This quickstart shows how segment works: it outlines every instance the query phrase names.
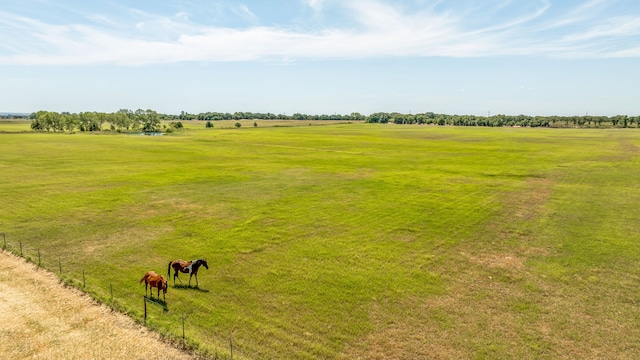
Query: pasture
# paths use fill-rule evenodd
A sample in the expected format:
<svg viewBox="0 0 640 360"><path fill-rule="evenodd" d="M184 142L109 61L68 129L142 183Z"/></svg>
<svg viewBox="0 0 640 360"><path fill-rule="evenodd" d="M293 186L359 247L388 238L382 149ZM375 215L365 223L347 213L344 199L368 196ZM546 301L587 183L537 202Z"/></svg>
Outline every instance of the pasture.
<svg viewBox="0 0 640 360"><path fill-rule="evenodd" d="M640 202L640 132L634 129L603 130L402 126L355 123L318 126L267 127L243 124L242 128L193 126L185 121L186 130L165 136L21 133L0 133L0 226L15 253L18 240L33 259L35 248L43 254L43 266L57 272L59 258L64 264L63 278L78 282L86 272L86 292L108 303L112 286L117 307L136 319L142 318L142 276L148 269L166 275L169 260L206 258L210 267L199 271L200 288L174 287L171 278L166 296L168 312L152 311L146 323L168 337L181 337L181 316L187 317L186 335L192 345L213 356L228 357L229 339L233 336L235 358L263 359L372 358L640 358L640 313L636 310L640 299L640 222L637 215Z"/></svg>
<svg viewBox="0 0 640 360"><path fill-rule="evenodd" d="M0 133L7 133L26 132L31 131L31 120L23 119L0 119Z"/></svg>

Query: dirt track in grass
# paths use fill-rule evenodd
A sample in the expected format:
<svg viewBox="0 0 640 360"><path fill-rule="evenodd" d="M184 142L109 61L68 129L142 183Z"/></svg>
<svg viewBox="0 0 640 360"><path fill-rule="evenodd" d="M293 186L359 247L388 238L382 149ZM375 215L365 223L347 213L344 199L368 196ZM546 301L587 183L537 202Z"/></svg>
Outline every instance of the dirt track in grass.
<svg viewBox="0 0 640 360"><path fill-rule="evenodd" d="M81 291L62 285L54 274L39 268L14 255L0 251L0 325L0 352L3 358L18 359L190 359L195 357L164 343L157 334L136 323L128 317L97 303Z"/></svg>

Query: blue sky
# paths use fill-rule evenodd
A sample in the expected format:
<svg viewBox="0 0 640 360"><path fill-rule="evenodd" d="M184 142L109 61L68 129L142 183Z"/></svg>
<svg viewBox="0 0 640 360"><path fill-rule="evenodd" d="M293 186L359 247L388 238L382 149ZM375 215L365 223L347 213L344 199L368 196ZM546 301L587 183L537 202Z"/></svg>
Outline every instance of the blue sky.
<svg viewBox="0 0 640 360"><path fill-rule="evenodd" d="M63 111L116 111L120 109L151 109L168 114L242 111L282 113L333 114L388 112L416 113L428 111L451 114L610 115L640 115L640 1L634 0L441 0L249 0L243 1L159 0L1 0L0 13L0 111L29 112L40 110Z"/></svg>

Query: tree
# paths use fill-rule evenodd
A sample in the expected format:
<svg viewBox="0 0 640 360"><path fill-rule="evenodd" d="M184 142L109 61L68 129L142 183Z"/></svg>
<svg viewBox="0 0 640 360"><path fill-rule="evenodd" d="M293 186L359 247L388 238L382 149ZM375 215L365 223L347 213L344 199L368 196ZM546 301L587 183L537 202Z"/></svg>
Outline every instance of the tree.
<svg viewBox="0 0 640 360"><path fill-rule="evenodd" d="M240 128L242 126L240 122L236 122L235 125L236 128Z"/></svg>
<svg viewBox="0 0 640 360"><path fill-rule="evenodd" d="M142 126L142 130L146 132L154 132L160 129L161 122L158 113L152 110L148 110L144 111L142 117L143 121L140 122Z"/></svg>
<svg viewBox="0 0 640 360"><path fill-rule="evenodd" d="M367 122L372 123L380 123L387 124L390 118L389 114L381 112L377 113L375 113L370 115L367 120Z"/></svg>
<svg viewBox="0 0 640 360"><path fill-rule="evenodd" d="M43 121L44 127L47 131L51 131L51 130L54 126L54 117L53 113L49 112L44 112L42 113L43 117Z"/></svg>
<svg viewBox="0 0 640 360"><path fill-rule="evenodd" d="M110 124L112 130L116 130L121 131L130 127L131 122L129 116L129 110L122 109L117 112L107 116L107 120Z"/></svg>
<svg viewBox="0 0 640 360"><path fill-rule="evenodd" d="M136 109L138 110L134 111L133 116L131 119L131 127L137 129L141 127L143 128L143 132L147 130L144 130L144 125L147 120L147 116L146 111L145 111L141 109Z"/></svg>
<svg viewBox="0 0 640 360"><path fill-rule="evenodd" d="M64 128L70 133L74 133L73 132L77 126L78 122L77 118L75 114L64 114L66 115L62 115L62 120Z"/></svg>
<svg viewBox="0 0 640 360"><path fill-rule="evenodd" d="M365 120L366 118L366 117L358 112L352 112L350 115L350 119L353 120Z"/></svg>
<svg viewBox="0 0 640 360"><path fill-rule="evenodd" d="M51 127L54 131L55 132L60 131L64 131L65 119L65 115L55 112L51 112L50 114L52 127L51 125Z"/></svg>
<svg viewBox="0 0 640 360"><path fill-rule="evenodd" d="M79 130L82 131L97 131L101 130L101 124L100 119L97 113L91 112L82 112L77 115Z"/></svg>
<svg viewBox="0 0 640 360"><path fill-rule="evenodd" d="M65 115L60 114L56 112L38 111L36 114L35 118L32 122L31 127L33 130L42 131L44 130L49 131L53 129L55 132L60 131L64 131L65 125Z"/></svg>
<svg viewBox="0 0 640 360"><path fill-rule="evenodd" d="M31 125L31 129L35 130L36 131L42 131L46 130L49 131L50 127L51 126L47 123L49 115L47 111L38 111L38 112L34 114Z"/></svg>

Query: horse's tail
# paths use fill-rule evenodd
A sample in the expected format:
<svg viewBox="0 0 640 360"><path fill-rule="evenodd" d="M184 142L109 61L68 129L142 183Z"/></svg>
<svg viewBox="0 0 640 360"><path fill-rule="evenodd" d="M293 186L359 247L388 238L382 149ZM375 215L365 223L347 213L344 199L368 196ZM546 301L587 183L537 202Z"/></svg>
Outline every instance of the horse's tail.
<svg viewBox="0 0 640 360"><path fill-rule="evenodd" d="M168 265L168 276L170 279L170 274L173 261L170 261Z"/></svg>
<svg viewBox="0 0 640 360"><path fill-rule="evenodd" d="M144 282L147 278L147 276L149 275L145 274L140 281L140 283Z"/></svg>

